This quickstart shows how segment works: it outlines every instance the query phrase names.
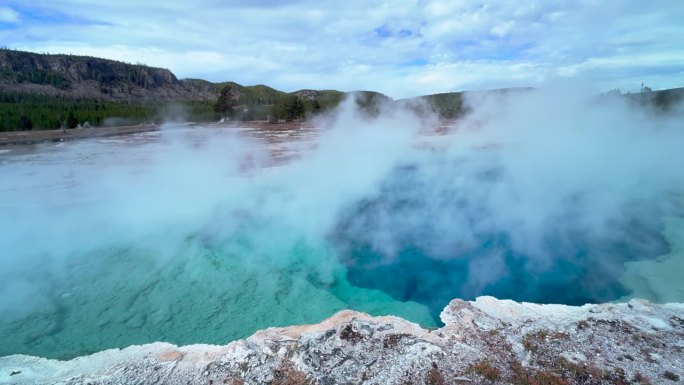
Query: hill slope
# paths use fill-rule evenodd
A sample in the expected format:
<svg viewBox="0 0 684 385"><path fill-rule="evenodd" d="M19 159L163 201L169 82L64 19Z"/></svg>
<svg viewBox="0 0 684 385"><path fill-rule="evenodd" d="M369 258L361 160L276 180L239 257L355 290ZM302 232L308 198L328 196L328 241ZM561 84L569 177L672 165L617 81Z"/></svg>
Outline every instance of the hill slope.
<svg viewBox="0 0 684 385"><path fill-rule="evenodd" d="M201 80L192 79L180 80L169 70L136 64L131 64L110 60L83 56L63 55L47 55L11 50L0 50L0 92L24 92L80 98L99 98L111 100L143 101L156 100L206 100L215 98L218 85Z"/></svg>
<svg viewBox="0 0 684 385"><path fill-rule="evenodd" d="M234 82L215 83L199 79L179 79L167 69L84 56L39 54L0 48L0 131L70 127L87 122L91 125L116 124L134 124L171 118L177 120L214 121L223 117L240 120L261 120L277 118L290 120L309 116L335 108L349 93L333 90L319 90L305 89L288 93L263 85L244 86ZM457 119L467 113L464 103L465 92L442 93L395 101L385 95L371 91L358 91L357 105L373 116L383 103L397 103L413 107L420 106L436 113L442 119ZM684 88L658 91L652 91L646 87L641 93L622 95L616 92L607 94L625 97L637 105L654 107L665 112L684 101ZM483 93L499 93L528 91L532 88L512 88L478 92Z"/></svg>

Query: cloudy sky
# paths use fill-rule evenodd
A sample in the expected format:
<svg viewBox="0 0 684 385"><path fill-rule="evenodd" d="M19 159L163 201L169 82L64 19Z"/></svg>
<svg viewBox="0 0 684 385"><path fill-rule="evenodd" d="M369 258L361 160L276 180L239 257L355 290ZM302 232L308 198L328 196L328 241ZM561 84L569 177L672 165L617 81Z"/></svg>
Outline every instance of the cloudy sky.
<svg viewBox="0 0 684 385"><path fill-rule="evenodd" d="M638 90L642 81L655 89L684 86L684 0L563 0L479 1L447 0L407 0L385 1L363 0L328 1L324 0L232 0L101 1L97 0L0 0L0 45L16 49L40 52L83 54L169 68L180 77L194 77L217 81L233 80L246 85L262 83L287 91L305 88L352 90L367 89L380 91L397 98L430 93L514 86L533 86L546 81L585 81L604 89Z"/></svg>

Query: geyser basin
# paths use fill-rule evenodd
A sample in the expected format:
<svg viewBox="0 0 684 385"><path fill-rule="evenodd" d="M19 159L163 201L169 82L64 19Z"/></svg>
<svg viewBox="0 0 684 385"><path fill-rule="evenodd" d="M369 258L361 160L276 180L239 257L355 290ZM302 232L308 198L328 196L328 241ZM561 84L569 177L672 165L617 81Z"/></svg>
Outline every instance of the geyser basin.
<svg viewBox="0 0 684 385"><path fill-rule="evenodd" d="M377 118L362 116L347 104L331 121L318 123L326 130L254 131L231 128L166 128L159 132L98 141L50 144L33 148L13 148L1 155L0 208L0 355L19 353L64 358L110 348L161 340L178 344L224 343L269 326L316 322L346 307L376 315L394 314L430 327L437 324L436 314L451 298L492 294L510 299L571 303L606 301L637 294L658 302L661 291L652 291L654 278L672 287L666 300L684 300L680 280L664 281L653 266L676 266L681 257L676 227L664 227L662 217L675 224L681 219L682 174L670 165L683 160L677 144L684 143L677 119L642 114L616 106L591 107L564 102L561 109L548 108L554 118L528 114L524 104L492 112L486 101L478 101L479 109L453 127L450 135L426 135L424 129L437 123L421 121L410 109L381 111ZM650 264L646 279L634 273L633 263ZM654 262L654 258L671 251L666 263Z"/></svg>
<svg viewBox="0 0 684 385"><path fill-rule="evenodd" d="M36 147L14 147L2 158L5 181L0 191L4 199L1 238L4 250L0 288L0 355L23 353L64 359L105 349L157 341L169 341L179 344L228 342L267 327L319 321L340 310L350 308L374 314L395 314L425 325L436 325L426 307L415 302L397 301L381 291L351 286L325 236L315 228L332 214L336 208L300 219L293 214L306 211L309 204L338 204L333 200L311 200L306 191L299 191L303 170L294 163L283 165L278 157L301 152L309 134L305 129L274 140L286 133L256 133L259 142L235 134L236 129L169 129L163 132L136 135L110 140L53 144ZM271 167L274 158L261 153L273 152L279 167Z"/></svg>

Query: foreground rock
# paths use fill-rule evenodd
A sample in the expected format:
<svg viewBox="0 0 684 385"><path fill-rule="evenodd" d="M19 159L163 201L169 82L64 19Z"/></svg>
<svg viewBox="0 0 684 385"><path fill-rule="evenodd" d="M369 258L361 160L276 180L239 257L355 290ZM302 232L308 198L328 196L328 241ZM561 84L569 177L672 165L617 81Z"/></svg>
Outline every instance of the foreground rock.
<svg viewBox="0 0 684 385"><path fill-rule="evenodd" d="M455 299L442 312L441 317L446 326L433 330L426 330L417 325L395 317L372 317L362 313L343 311L318 324L268 329L225 346L197 345L178 347L164 342L107 351L67 361L60 361L20 355L0 358L0 383L33 384L232 384L480 384L668 384L681 383L684 376L684 304L655 305L638 299L622 304L587 305L580 307L519 303L481 296L474 303Z"/></svg>

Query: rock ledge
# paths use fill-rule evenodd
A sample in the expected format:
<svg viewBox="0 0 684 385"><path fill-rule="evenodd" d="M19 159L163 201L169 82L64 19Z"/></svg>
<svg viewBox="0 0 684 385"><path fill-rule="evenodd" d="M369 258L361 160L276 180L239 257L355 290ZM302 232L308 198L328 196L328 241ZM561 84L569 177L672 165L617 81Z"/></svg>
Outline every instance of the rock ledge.
<svg viewBox="0 0 684 385"><path fill-rule="evenodd" d="M397 317L372 317L360 312L342 311L318 324L267 329L224 346L204 345L176 346L165 342L105 351L67 361L60 361L22 355L0 357L0 383L23 384L252 384L480 384L673 384L682 382L684 363L684 304L655 305L641 299L619 304L586 305L579 307L523 303L480 296L476 301L453 300L440 315L446 326L430 331Z"/></svg>

